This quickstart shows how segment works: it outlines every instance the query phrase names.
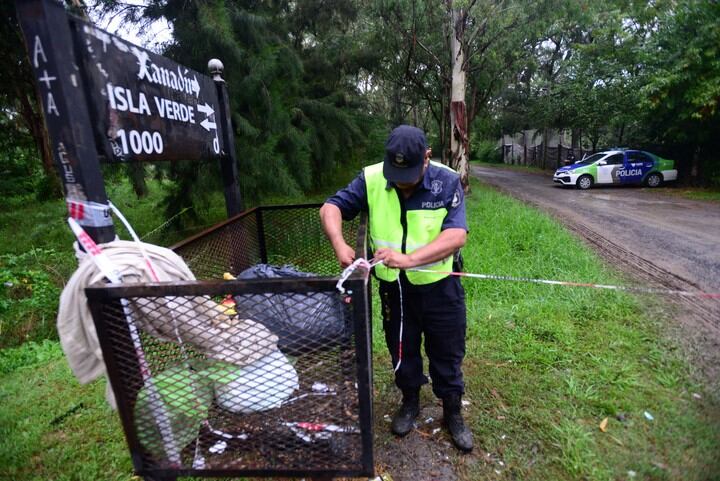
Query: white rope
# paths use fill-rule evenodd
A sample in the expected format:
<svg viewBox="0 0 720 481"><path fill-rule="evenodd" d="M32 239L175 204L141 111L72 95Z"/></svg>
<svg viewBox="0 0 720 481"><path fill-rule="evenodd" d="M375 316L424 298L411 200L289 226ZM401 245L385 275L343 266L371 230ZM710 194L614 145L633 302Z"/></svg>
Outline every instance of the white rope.
<svg viewBox="0 0 720 481"><path fill-rule="evenodd" d="M113 212L121 221L124 225L135 242L150 272L153 282L161 282L153 266L153 264L145 249L144 244L136 233L132 226L119 209L108 199L108 205ZM170 312L173 323L173 328L176 339L178 342L183 358L188 366L189 368L189 359L184 342L180 334L174 309Z"/></svg>
<svg viewBox="0 0 720 481"><path fill-rule="evenodd" d="M73 372L82 384L86 384L103 375L105 370L102 354L92 317L87 302L84 289L89 286L103 281L107 276L86 253L81 260L78 268L69 280L61 294L57 320L57 327L63 349ZM126 241L114 241L100 246L105 258L109 260L124 283L150 282L155 281L135 243ZM148 255L152 259L157 277L162 281L172 281L195 280L194 276L180 257L170 250L147 243L144 247ZM108 390L108 401L115 407L112 391Z"/></svg>
<svg viewBox="0 0 720 481"><path fill-rule="evenodd" d="M367 269L366 276L372 267L383 263L383 261L371 259L369 261L363 258L359 258L343 270L337 283L336 287L341 294L345 294L346 290L344 289L343 285L356 269L360 267ZM399 276L398 281L400 308L400 324L398 342L398 361L393 370L394 374L398 371L402 362L402 343L404 324L404 313L402 288Z"/></svg>
<svg viewBox="0 0 720 481"><path fill-rule="evenodd" d="M399 301L400 303L400 323L398 343L398 361L393 371L395 374L399 369L402 362L402 348L403 348L402 344L404 321L404 312L403 303L402 286L400 276L398 276Z"/></svg>
<svg viewBox="0 0 720 481"><path fill-rule="evenodd" d="M145 358L139 333L139 329L162 340L176 340L180 345L184 360L188 361L182 334L195 347L201 350L211 359L223 361L244 367L276 351L278 338L262 325L249 319L233 319L219 310L217 303L208 296L190 296L180 301L170 296L131 305L127 299L120 299L145 385L148 391L151 411L161 434L163 444L170 463L179 465L181 461L179 451L163 400L155 385ZM57 324L62 347L72 371L81 383L85 384L105 374L105 367L92 316L88 307L84 288L107 279L114 283L161 282L192 281L196 279L181 257L168 249L141 242L130 225L119 210L110 204L115 213L126 226L135 242L115 241L98 247L73 218L67 219L85 250L81 251L76 243L76 254L80 265L68 282L61 296ZM105 396L112 408L117 408L109 382ZM196 439L196 455L193 463L202 463Z"/></svg>
<svg viewBox="0 0 720 481"><path fill-rule="evenodd" d="M357 268L362 267L367 270L366 277L369 273L371 268L383 262L384 261L380 260L375 261L374 259L369 260L369 261L361 257L357 259L351 264L343 270L338 281L336 285L337 290L342 294L346 294L346 291L343 286L343 285L352 274Z"/></svg>
<svg viewBox="0 0 720 481"><path fill-rule="evenodd" d="M119 209L108 199L108 205L115 215L120 219L135 242L155 282L160 282L159 278L148 255L143 243L129 222ZM189 357L179 329L174 309L170 311L173 326L173 330L181 352L184 363L189 370L192 370ZM192 464L194 468L199 469L204 468L205 464L205 460L200 451L199 440L199 435L196 439L194 457ZM198 386L193 382L191 387L195 396L196 404L195 409L201 409L200 402L201 397L198 392ZM142 357L142 361L145 362L141 344L138 337L136 344L136 351L139 352L139 358ZM154 383L150 382L152 389L149 389L152 402L152 395L155 390ZM172 431L170 431L170 439L172 439ZM170 452L167 447L165 452ZM126 299L121 300L127 303ZM130 323L130 316L127 321ZM136 329L133 325L131 329ZM179 463L179 455L177 460Z"/></svg>
<svg viewBox="0 0 720 481"><path fill-rule="evenodd" d="M165 451L170 462L178 466L181 462L180 453L165 404L156 386L145 357L138 329L132 314L127 299L122 298L121 303L137 358L144 384L148 391L150 409L161 436ZM73 218L68 218L68 223L79 241L89 254L92 261L107 279L116 284L122 284L122 276L117 267L113 263Z"/></svg>

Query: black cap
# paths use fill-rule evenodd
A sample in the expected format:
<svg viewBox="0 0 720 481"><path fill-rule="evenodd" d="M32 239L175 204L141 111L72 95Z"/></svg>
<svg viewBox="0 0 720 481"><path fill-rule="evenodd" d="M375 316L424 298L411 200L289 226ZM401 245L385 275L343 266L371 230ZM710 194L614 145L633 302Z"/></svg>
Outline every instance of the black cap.
<svg viewBox="0 0 720 481"><path fill-rule="evenodd" d="M418 181L422 173L427 147L427 141L424 133L421 129L407 125L400 125L391 132L385 144L385 155L383 171L384 177L389 181L396 183L412 183Z"/></svg>

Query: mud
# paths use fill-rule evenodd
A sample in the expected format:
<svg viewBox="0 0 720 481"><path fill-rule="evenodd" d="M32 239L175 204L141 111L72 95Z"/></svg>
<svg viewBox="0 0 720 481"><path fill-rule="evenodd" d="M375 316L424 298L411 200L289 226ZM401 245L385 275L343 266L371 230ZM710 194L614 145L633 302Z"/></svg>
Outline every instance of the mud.
<svg viewBox="0 0 720 481"><path fill-rule="evenodd" d="M390 433L390 418L396 407L395 405L376 402L375 443L375 462L376 472L383 480L402 481L455 481L467 479L465 472L469 466L484 462L484 453L479 445L469 454L461 453L453 446L448 433L442 426L442 408L439 403L422 406L414 428L406 437L398 438Z"/></svg>
<svg viewBox="0 0 720 481"><path fill-rule="evenodd" d="M551 215L591 246L602 258L625 274L629 281L641 286L687 291L720 292L720 205L716 203L688 200L644 187L596 187L586 192L553 184L551 176L521 172L513 170L472 166L471 173L484 182L524 202L537 207ZM720 299L679 296L648 296L649 301L664 306L665 316L676 322L667 328L679 337L696 369L697 374L715 396L720 396Z"/></svg>

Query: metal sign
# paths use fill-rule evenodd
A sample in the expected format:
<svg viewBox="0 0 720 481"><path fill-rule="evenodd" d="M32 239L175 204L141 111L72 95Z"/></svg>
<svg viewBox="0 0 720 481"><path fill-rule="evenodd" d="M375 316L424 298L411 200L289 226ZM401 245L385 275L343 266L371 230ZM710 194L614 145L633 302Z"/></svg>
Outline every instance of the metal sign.
<svg viewBox="0 0 720 481"><path fill-rule="evenodd" d="M79 41L88 98L97 143L107 161L138 161L215 159L220 157L222 137L218 120L219 104L216 84L210 78L164 57L125 41L86 22L75 19L71 24Z"/></svg>

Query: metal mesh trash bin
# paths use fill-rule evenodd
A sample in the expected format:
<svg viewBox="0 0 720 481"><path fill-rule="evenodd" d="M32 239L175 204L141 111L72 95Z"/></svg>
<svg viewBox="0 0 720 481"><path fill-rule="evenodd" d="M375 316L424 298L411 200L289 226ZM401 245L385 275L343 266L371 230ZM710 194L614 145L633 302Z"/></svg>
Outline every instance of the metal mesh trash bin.
<svg viewBox="0 0 720 481"><path fill-rule="evenodd" d="M192 282L92 286L86 291L136 473L155 480L183 476L373 476L369 288L359 272L346 281L346 296L336 292L337 261L320 225L316 205L255 208L176 245L173 249L184 258L199 280ZM293 266L302 276L223 281L223 273L237 274L258 264ZM359 255L365 253L365 219L344 225L346 238L356 238ZM314 325L318 324L333 336L320 337ZM291 336L292 344L282 341Z"/></svg>

